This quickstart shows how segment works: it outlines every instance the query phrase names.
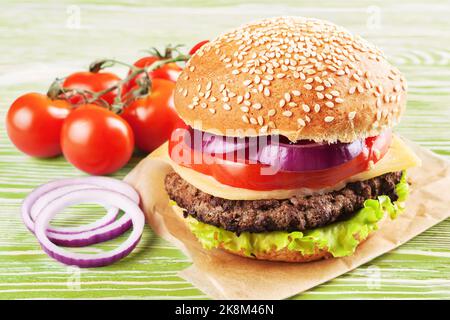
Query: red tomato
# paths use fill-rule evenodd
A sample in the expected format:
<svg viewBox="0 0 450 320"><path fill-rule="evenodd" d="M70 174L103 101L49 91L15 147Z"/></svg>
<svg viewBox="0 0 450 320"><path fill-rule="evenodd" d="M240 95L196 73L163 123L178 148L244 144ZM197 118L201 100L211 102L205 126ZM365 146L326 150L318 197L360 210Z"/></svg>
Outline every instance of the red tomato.
<svg viewBox="0 0 450 320"><path fill-rule="evenodd" d="M46 96L38 93L29 93L20 97L13 103L8 111L6 119L6 128L10 139L19 150L31 156L38 157L52 157L61 154L60 139L61 130L64 120L69 114L72 106L66 101L62 100L52 100Z"/></svg>
<svg viewBox="0 0 450 320"><path fill-rule="evenodd" d="M78 72L72 74L67 77L63 83L63 88L67 89L71 89L86 90L93 92L99 92L107 89L117 84L121 79L116 75L112 73L106 72ZM117 89L107 93L99 97L110 105L113 103L117 94ZM80 104L84 103L83 96L79 94L75 94L68 100L73 104Z"/></svg>
<svg viewBox="0 0 450 320"><path fill-rule="evenodd" d="M345 179L368 169L370 165L370 161L377 162L387 151L389 147L391 139L391 133L384 134L374 138L370 138L363 152L355 158L341 165L327 169L307 172L296 172L278 171L271 175L261 174L263 169L269 169L269 166L260 164L251 164L240 161L232 161L203 153L202 154L190 148L184 141L183 135L176 132L176 138L169 140L169 154L173 161L180 165L213 177L219 182L230 186L254 190L264 190L305 188L318 189L335 185ZM376 145L380 153L378 158L372 148Z"/></svg>
<svg viewBox="0 0 450 320"><path fill-rule="evenodd" d="M95 175L100 175L112 173L124 166L130 160L134 146L134 137L131 127L121 117L106 109L92 104L80 106L69 115L64 123L61 134L61 144L63 153L67 160L79 169L88 173Z"/></svg>
<svg viewBox="0 0 450 320"><path fill-rule="evenodd" d="M167 80L159 79L154 79L152 85L152 91L148 96L137 99L124 109L124 111L121 115L132 127L135 137L137 149L147 152L151 152L163 143L168 140L172 132L175 128L185 126L174 109L173 95L175 83Z"/></svg>
<svg viewBox="0 0 450 320"><path fill-rule="evenodd" d="M169 80L173 82L176 82L182 70L182 68L175 63L168 63L155 70L148 73L150 79L162 79ZM154 56L149 56L140 59L134 63L134 67L135 66L139 68L144 68L148 67L161 58ZM143 75L140 75L130 80L123 88L124 94L136 88L137 86L137 80L143 77ZM131 69L129 73L131 73Z"/></svg>
<svg viewBox="0 0 450 320"><path fill-rule="evenodd" d="M205 44L209 42L209 40L204 40L200 42L193 46L189 52L190 55L192 55Z"/></svg>

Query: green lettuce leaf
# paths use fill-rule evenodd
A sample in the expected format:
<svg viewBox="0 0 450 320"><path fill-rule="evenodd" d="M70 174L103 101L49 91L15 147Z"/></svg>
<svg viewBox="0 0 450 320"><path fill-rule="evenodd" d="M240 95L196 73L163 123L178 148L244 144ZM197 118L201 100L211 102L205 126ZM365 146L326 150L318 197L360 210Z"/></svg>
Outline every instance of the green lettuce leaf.
<svg viewBox="0 0 450 320"><path fill-rule="evenodd" d="M205 248L210 249L221 246L226 249L234 251L241 251L250 257L253 253L266 252L274 248L278 250L285 248L292 251L298 251L304 254L314 254L315 250L325 248L335 257L341 257L353 254L358 244L374 231L378 229L378 223L384 216L386 212L394 220L404 209L404 203L409 193L409 187L406 181L406 175L404 171L401 180L396 186L396 192L399 199L393 203L387 195L380 196L376 199L370 199L365 201L362 208L351 218L345 221L334 223L330 225L302 232L285 232L281 231L262 233L253 233L245 232L238 235L233 232L200 222L192 217L188 217L188 224L191 230Z"/></svg>

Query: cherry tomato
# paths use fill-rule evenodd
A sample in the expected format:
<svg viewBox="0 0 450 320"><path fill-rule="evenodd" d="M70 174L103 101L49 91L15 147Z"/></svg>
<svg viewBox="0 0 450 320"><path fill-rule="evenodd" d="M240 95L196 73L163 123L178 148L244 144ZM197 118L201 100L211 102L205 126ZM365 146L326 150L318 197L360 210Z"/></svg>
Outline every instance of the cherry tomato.
<svg viewBox="0 0 450 320"><path fill-rule="evenodd" d="M112 73L106 72L77 72L68 76L63 83L63 88L67 89L71 89L86 90L93 92L99 92L107 89L117 84L121 79L116 75ZM117 89L107 93L99 98L103 100L107 103L111 105L114 101L117 94ZM81 94L75 94L68 100L73 104L80 104L85 102ZM100 104L102 102L97 102Z"/></svg>
<svg viewBox="0 0 450 320"><path fill-rule="evenodd" d="M134 137L131 127L119 116L105 108L90 104L86 104L79 107L69 115L64 123L61 134L61 144L63 153L67 160L80 170L95 175L100 175L112 173L124 166L130 160L134 146Z"/></svg>
<svg viewBox="0 0 450 320"><path fill-rule="evenodd" d="M209 40L204 40L200 42L193 46L189 52L190 56L191 55L195 54L198 49L199 49L205 44L209 42Z"/></svg>
<svg viewBox="0 0 450 320"><path fill-rule="evenodd" d="M52 157L61 154L60 139L61 130L64 120L69 114L72 106L66 101L62 100L52 100L45 95L37 93L29 93L20 97L13 103L8 111L6 119L6 128L10 139L15 146L21 151L31 156L38 157Z"/></svg>
<svg viewBox="0 0 450 320"><path fill-rule="evenodd" d="M163 143L168 140L172 131L176 128L184 126L184 124L174 109L173 95L175 83L167 80L159 79L154 79L152 83L152 92L147 96L137 99L128 106L125 109L121 116L129 123L133 130L135 137L137 149L147 152L151 152Z"/></svg>
<svg viewBox="0 0 450 320"><path fill-rule="evenodd" d="M357 157L341 165L327 169L307 172L296 172L278 171L271 174L262 174L262 169L269 170L270 166L259 164L250 164L244 161L234 161L221 158L205 153L200 153L190 148L185 142L183 135L175 131L174 138L169 140L169 154L172 160L179 165L192 169L203 174L211 176L221 183L235 187L256 190L264 190L287 189L306 188L317 189L332 186L349 177L366 170L370 167L371 160L375 164L387 151L389 147L391 139L390 131L375 138L368 138L364 151ZM379 152L373 152L376 145Z"/></svg>
<svg viewBox="0 0 450 320"><path fill-rule="evenodd" d="M182 70L182 68L175 63L168 63L155 70L148 73L150 79L163 79L171 81L176 82ZM148 67L161 58L154 56L149 56L140 59L134 63L134 67L135 66L139 68L144 68ZM124 85L123 93L125 94L138 87L136 81L144 76L140 75L130 80L126 85ZM129 73L131 73L131 69Z"/></svg>

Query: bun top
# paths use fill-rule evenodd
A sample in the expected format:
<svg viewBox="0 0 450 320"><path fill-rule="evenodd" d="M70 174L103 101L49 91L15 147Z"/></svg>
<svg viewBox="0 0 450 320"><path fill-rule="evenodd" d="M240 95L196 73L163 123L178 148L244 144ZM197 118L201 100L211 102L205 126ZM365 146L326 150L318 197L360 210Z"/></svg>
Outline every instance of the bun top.
<svg viewBox="0 0 450 320"><path fill-rule="evenodd" d="M293 141L305 139L321 142L350 142L360 138L376 135L398 123L406 103L406 81L396 68L390 65L380 50L366 41L349 33L346 29L322 20L299 17L277 17L250 23L223 34L199 49L189 60L176 85L175 106L182 119L191 126L202 131L229 136L253 136L273 134L281 134Z"/></svg>

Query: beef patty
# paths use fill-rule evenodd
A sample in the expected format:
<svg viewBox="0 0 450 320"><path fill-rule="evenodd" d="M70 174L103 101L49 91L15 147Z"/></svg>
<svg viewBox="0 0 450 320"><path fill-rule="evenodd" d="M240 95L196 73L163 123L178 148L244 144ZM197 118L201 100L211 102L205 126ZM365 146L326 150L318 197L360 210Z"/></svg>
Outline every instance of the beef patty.
<svg viewBox="0 0 450 320"><path fill-rule="evenodd" d="M393 201L398 200L395 191L395 186L401 179L402 172L390 173L364 181L349 183L342 189L323 194L304 196L295 196L288 199L276 200L228 200L210 195L194 187L180 177L176 172L167 175L165 179L165 186L170 198L183 208L186 216L190 215L202 222L238 233L245 232L302 231L319 227L351 217L357 210L361 209L365 200L375 198L381 195L388 195Z"/></svg>

